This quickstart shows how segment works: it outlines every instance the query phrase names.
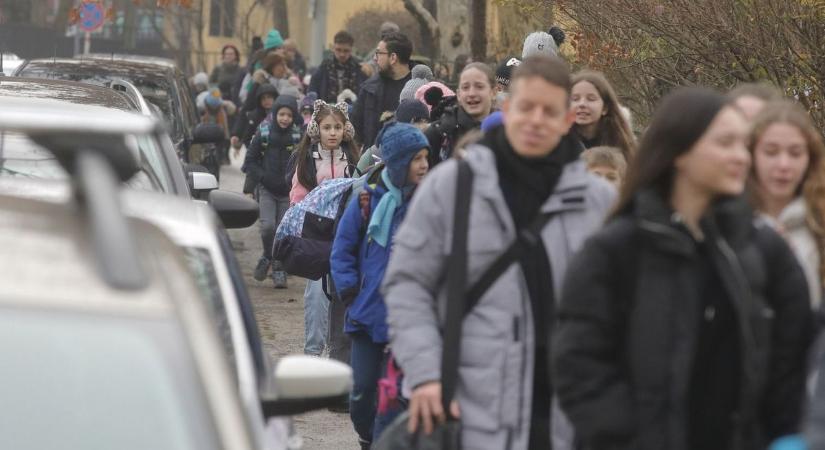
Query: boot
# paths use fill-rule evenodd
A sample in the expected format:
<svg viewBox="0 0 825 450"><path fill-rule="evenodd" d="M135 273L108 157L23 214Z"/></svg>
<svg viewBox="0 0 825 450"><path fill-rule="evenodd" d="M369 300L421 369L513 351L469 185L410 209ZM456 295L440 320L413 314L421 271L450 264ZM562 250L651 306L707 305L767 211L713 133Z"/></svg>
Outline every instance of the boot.
<svg viewBox="0 0 825 450"><path fill-rule="evenodd" d="M254 280L261 281L265 280L270 267L270 260L264 257L261 257L258 262L253 274Z"/></svg>
<svg viewBox="0 0 825 450"><path fill-rule="evenodd" d="M276 270L278 271L273 271L272 276L275 289L287 289L287 274L281 270Z"/></svg>

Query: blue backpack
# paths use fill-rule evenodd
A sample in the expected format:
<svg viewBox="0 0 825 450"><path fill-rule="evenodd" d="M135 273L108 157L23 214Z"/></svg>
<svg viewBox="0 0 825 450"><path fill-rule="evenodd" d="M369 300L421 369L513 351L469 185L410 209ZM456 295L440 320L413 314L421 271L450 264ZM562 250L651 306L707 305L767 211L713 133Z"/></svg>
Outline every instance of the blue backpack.
<svg viewBox="0 0 825 450"><path fill-rule="evenodd" d="M286 273L317 281L331 270L329 261L337 224L353 194L361 196L367 184L375 182L383 166L377 166L359 178L337 178L324 181L310 192L302 201L287 210L276 231L273 253L274 260L280 261Z"/></svg>

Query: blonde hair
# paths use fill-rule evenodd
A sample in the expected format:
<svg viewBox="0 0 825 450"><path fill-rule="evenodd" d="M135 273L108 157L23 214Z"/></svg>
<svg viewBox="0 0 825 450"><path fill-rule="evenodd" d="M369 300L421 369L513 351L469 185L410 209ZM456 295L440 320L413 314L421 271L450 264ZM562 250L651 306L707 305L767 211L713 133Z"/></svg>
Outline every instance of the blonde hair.
<svg viewBox="0 0 825 450"><path fill-rule="evenodd" d="M588 167L597 166L603 166L612 168L618 172L623 179L627 168L627 161L621 149L617 147L605 146L596 146L582 152L581 157L586 163Z"/></svg>
<svg viewBox="0 0 825 450"><path fill-rule="evenodd" d="M800 105L788 100L782 100L768 103L764 109L754 120L749 147L752 156L756 146L768 128L775 124L786 124L797 128L805 139L809 158L808 167L798 189L798 194L802 197L807 209L806 225L815 240L820 260L819 275L821 281L825 282L825 144L821 135L807 112ZM752 189L752 198L757 208L761 210L764 203L759 189ZM751 179L757 186L759 181L756 177L756 168L754 163L751 172Z"/></svg>

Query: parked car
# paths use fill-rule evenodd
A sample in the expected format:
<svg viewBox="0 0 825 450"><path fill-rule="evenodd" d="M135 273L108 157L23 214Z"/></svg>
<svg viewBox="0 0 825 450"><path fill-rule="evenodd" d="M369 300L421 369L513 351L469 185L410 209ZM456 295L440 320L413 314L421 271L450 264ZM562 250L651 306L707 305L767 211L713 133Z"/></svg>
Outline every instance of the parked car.
<svg viewBox="0 0 825 450"><path fill-rule="evenodd" d="M184 161L198 163L197 157L190 161L190 150L198 151L198 147L191 149L194 143L194 131L199 121L196 107L193 102L193 97L186 78L173 61L168 59L127 55L90 55L76 58L53 58L29 60L19 66L14 73L15 76L33 78L62 79L104 86L116 79L126 80L138 88L146 100L161 110L178 154Z"/></svg>
<svg viewBox="0 0 825 450"><path fill-rule="evenodd" d="M231 249L211 210L201 203L148 192L123 191L118 182L129 182L141 168L127 134L88 122L79 126L32 119L43 112L41 105L10 101L0 111L0 134L13 133L27 138L53 153L68 176L66 180L6 179L3 185L29 184L10 195L0 194L0 244L5 250L0 262L0 348L4 359L4 381L0 388L5 407L0 412L0 435L9 448L30 449L61 447L92 449L273 449L275 443L263 441L263 419L325 407L345 397L352 380L347 365L303 356L285 358L259 371L248 332L253 329L240 304L222 299L239 291L228 287L218 272L231 264L212 253ZM251 225L249 212L215 190L213 202L225 224ZM58 195L46 195L48 202L19 196L40 196L34 189L53 190L58 185ZM158 227L138 217L147 215L173 235L174 243ZM84 108L63 106L53 114L81 113ZM197 219L175 221L176 214ZM203 271L193 279L192 268ZM196 213L179 213L188 207Z"/></svg>
<svg viewBox="0 0 825 450"><path fill-rule="evenodd" d="M8 77L0 80L0 103L4 104L15 99L41 104L44 110L51 108L61 110L67 105L84 105L79 116L61 116L50 119L82 127L84 121L96 121L101 128L118 129L121 124L130 121L143 124L140 133L132 135L131 139L141 155L140 159L143 170L130 183L136 187L186 197L197 196L218 187L217 180L210 174L185 170L177 156L169 136L165 129L149 118L155 116L140 94L130 90L136 88L123 80L114 80L108 83L109 88L67 81ZM17 176L41 178L66 177L61 168L52 155L25 137L12 133L0 135L0 143L6 150L4 157L8 160L0 172L0 176ZM204 124L195 127L193 141L204 142L222 138L217 127ZM135 111L148 117L144 120L137 120L130 114L116 114L122 111Z"/></svg>

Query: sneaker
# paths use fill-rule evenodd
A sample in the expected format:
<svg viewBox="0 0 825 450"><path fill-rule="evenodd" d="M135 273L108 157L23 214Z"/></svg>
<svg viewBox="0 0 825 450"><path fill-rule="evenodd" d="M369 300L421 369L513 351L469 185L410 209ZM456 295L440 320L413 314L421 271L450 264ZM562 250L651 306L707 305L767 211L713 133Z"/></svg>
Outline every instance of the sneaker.
<svg viewBox="0 0 825 450"><path fill-rule="evenodd" d="M361 450L370 450L371 446L371 442L367 441L365 441L359 438L359 443Z"/></svg>
<svg viewBox="0 0 825 450"><path fill-rule="evenodd" d="M272 276L275 289L287 289L287 274L283 271L278 270L273 272Z"/></svg>
<svg viewBox="0 0 825 450"><path fill-rule="evenodd" d="M257 265L254 271L253 277L258 281L265 281L270 265L270 260L262 256L259 260Z"/></svg>

